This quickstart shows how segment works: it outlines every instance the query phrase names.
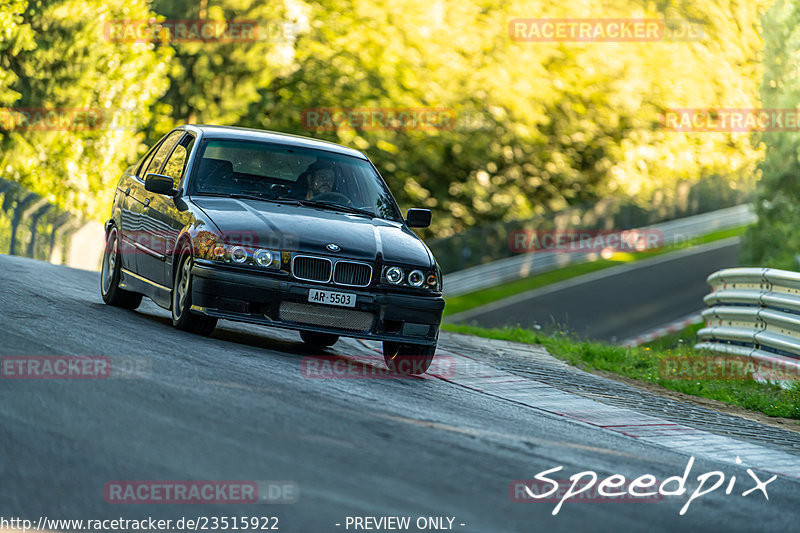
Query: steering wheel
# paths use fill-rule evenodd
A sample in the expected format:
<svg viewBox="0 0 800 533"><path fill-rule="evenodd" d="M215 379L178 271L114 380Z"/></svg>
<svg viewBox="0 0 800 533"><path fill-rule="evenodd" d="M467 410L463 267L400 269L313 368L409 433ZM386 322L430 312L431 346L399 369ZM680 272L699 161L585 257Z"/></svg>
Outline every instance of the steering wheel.
<svg viewBox="0 0 800 533"><path fill-rule="evenodd" d="M272 198L281 198L287 196L291 191L290 187L284 184L274 183L269 186L269 193Z"/></svg>
<svg viewBox="0 0 800 533"><path fill-rule="evenodd" d="M317 195L312 198L312 201L324 201L328 202L339 203L343 205L350 206L352 202L349 197L341 193L330 191L332 192L324 192Z"/></svg>

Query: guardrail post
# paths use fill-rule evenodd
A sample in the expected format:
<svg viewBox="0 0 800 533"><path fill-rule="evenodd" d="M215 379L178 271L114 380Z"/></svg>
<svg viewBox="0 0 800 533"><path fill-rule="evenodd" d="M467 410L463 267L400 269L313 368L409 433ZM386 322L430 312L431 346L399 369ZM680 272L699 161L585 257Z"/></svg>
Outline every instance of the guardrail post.
<svg viewBox="0 0 800 533"><path fill-rule="evenodd" d="M35 246L38 234L39 234L37 226L41 217L53 208L53 205L44 203L46 204L39 208L32 214L30 228L31 226L31 234L26 256L31 258L35 258Z"/></svg>
<svg viewBox="0 0 800 533"><path fill-rule="evenodd" d="M20 224L28 212L28 208L32 205L34 205L40 197L34 193L27 193L22 199L18 201L12 217L9 250L9 255L17 255L16 249L17 241L17 232Z"/></svg>

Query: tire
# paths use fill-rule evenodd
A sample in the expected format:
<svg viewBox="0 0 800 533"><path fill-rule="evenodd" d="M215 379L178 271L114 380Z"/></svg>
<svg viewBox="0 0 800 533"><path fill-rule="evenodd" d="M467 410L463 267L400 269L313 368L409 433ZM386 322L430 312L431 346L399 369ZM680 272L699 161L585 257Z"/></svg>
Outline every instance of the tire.
<svg viewBox="0 0 800 533"><path fill-rule="evenodd" d="M436 345L430 346L426 345L404 344L387 341L383 341L383 348L384 357L387 367L393 372L404 375L417 375L425 373L429 368L435 355Z"/></svg>
<svg viewBox="0 0 800 533"><path fill-rule="evenodd" d="M121 263L120 259L119 240L118 231L113 225L107 236L103 255L100 282L101 296L106 304L131 310L135 309L141 304L142 298L141 294L125 290L119 287Z"/></svg>
<svg viewBox="0 0 800 533"><path fill-rule="evenodd" d="M172 318L173 326L180 330L206 336L211 335L217 324L217 318L191 314L191 291L192 283L191 276L192 256L191 247L185 242L180 248L180 252L177 256L178 264L173 282L172 301Z"/></svg>
<svg viewBox="0 0 800 533"><path fill-rule="evenodd" d="M339 337L338 335L304 331L300 331L300 338L307 344L316 347L329 347L333 345L338 341Z"/></svg>

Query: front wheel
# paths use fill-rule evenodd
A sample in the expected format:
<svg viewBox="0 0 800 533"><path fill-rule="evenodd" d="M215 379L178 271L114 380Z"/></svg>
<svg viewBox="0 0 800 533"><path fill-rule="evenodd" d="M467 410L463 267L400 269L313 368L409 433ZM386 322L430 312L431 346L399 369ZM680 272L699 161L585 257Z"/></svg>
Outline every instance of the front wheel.
<svg viewBox="0 0 800 533"><path fill-rule="evenodd" d="M177 329L206 336L211 334L217 325L217 318L191 314L191 292L192 282L191 278L192 258L191 248L188 244L184 244L178 257L178 267L173 281L172 302L172 322Z"/></svg>
<svg viewBox="0 0 800 533"><path fill-rule="evenodd" d="M383 341L383 350L385 362L388 368L395 373L406 375L416 375L425 373L429 368L434 357L436 346L406 344L387 341Z"/></svg>
<svg viewBox="0 0 800 533"><path fill-rule="evenodd" d="M141 294L128 291L119 287L121 263L120 258L119 234L116 227L112 227L108 233L102 261L101 280L101 296L106 304L133 310L141 304L142 298Z"/></svg>

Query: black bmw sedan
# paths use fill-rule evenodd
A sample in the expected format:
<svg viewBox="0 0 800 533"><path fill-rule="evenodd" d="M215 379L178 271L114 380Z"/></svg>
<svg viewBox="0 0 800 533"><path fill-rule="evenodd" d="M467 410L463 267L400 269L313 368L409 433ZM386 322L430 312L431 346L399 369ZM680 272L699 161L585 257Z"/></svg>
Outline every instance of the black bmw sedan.
<svg viewBox="0 0 800 533"><path fill-rule="evenodd" d="M106 243L101 272L101 293L106 304L135 309L144 295L170 311L176 328L209 336L220 318L297 330L304 342L320 347L332 346L341 335L382 341L386 366L399 373L418 374L427 371L435 352L443 307L441 271L429 249L409 228L429 226L431 214L428 210L410 209L404 218L384 181L364 153L331 143L278 133L231 127L184 125L164 136L137 164L126 169L117 186L110 219L105 223Z"/></svg>

